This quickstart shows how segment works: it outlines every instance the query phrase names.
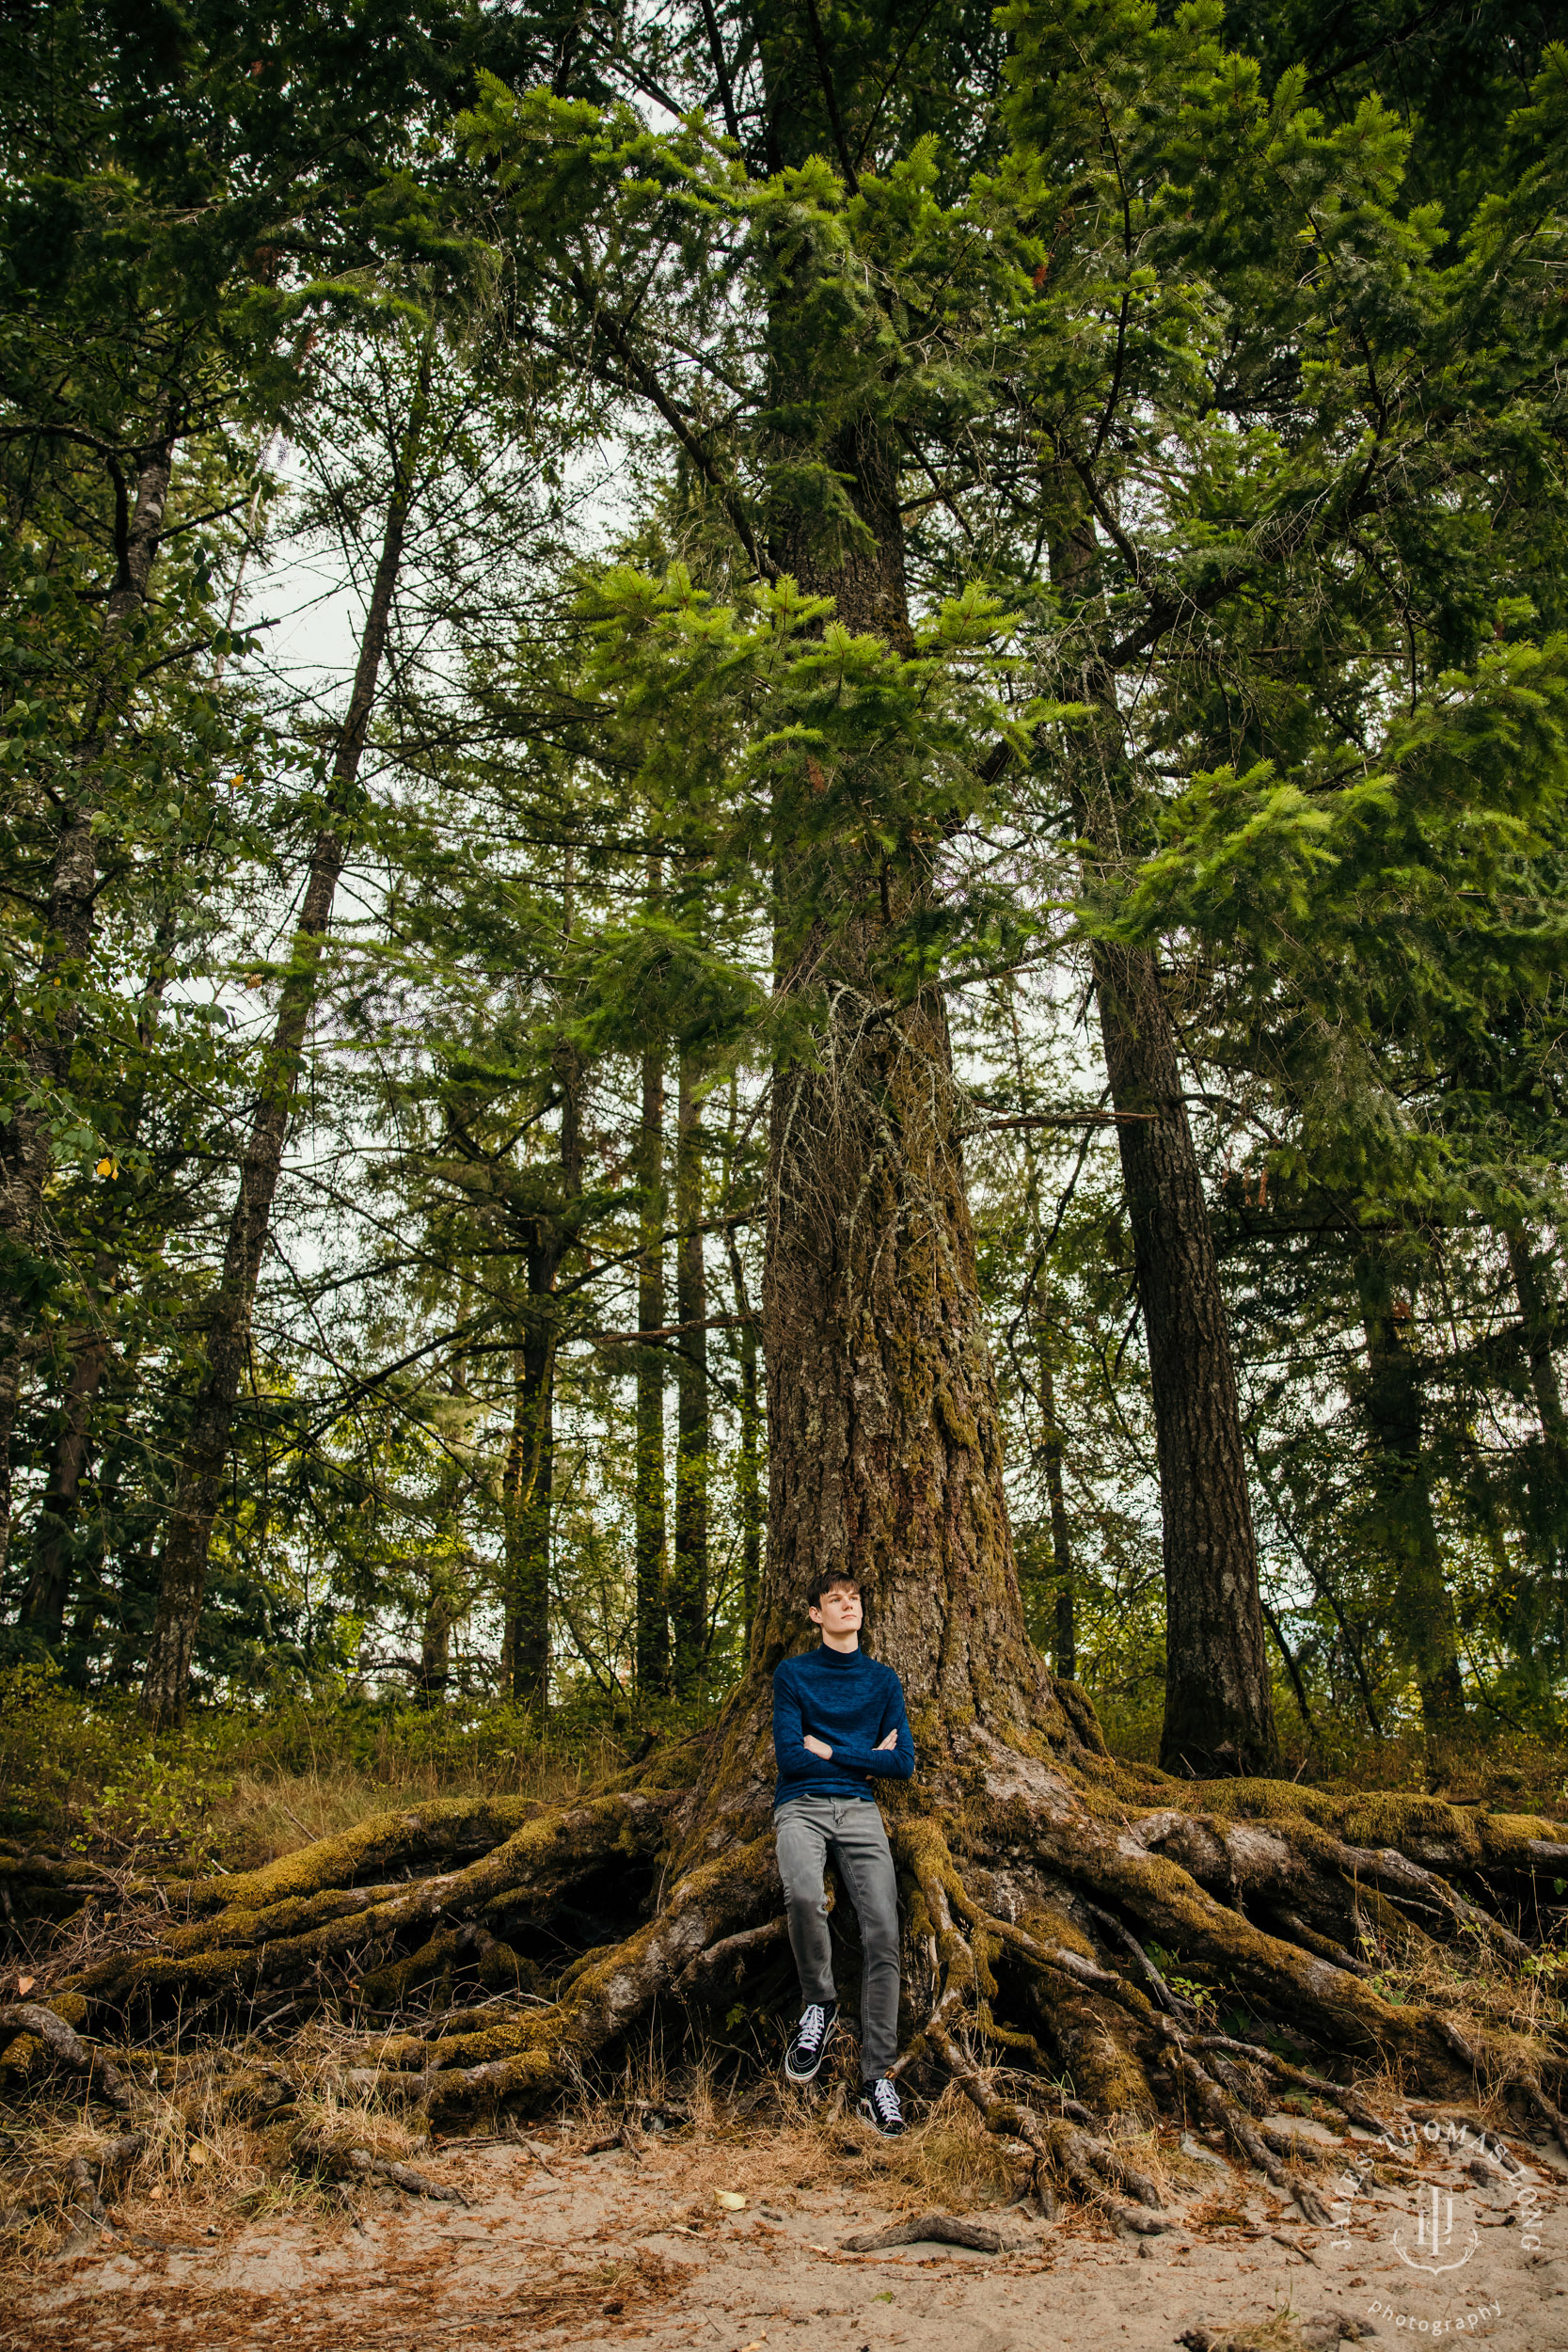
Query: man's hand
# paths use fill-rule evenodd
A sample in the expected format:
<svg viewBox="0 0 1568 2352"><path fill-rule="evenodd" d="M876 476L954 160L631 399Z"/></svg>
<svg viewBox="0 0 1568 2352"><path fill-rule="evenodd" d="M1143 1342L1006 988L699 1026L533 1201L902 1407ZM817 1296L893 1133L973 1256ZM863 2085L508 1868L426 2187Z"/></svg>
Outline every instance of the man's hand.
<svg viewBox="0 0 1568 2352"><path fill-rule="evenodd" d="M823 1760L831 1760L833 1752L831 1747L811 1735L803 1735L803 1745L808 1752Z"/></svg>
<svg viewBox="0 0 1568 2352"><path fill-rule="evenodd" d="M877 1743L878 1752L889 1751L896 1749L898 1738L896 1727Z"/></svg>

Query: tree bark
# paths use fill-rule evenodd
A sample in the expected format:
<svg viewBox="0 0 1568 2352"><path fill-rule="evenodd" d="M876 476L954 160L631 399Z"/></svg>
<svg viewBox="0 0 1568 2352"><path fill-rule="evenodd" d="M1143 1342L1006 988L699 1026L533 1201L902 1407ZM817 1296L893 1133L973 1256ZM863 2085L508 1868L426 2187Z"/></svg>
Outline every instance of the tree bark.
<svg viewBox="0 0 1568 2352"><path fill-rule="evenodd" d="M427 335L420 359L416 394L394 473L381 548L363 628L354 685L335 759L329 795L330 817L314 844L273 1035L261 1067L258 1107L241 1167L239 1191L230 1225L221 1278L207 1327L206 1369L195 1399L161 1561L160 1594L143 1682L142 1709L154 1728L182 1722L204 1591L209 1545L221 1492L233 1417L247 1358L255 1295L289 1129L302 1049L317 993L324 943L345 852L349 801L357 779L389 630L395 589L403 556L430 384L431 342Z"/></svg>
<svg viewBox="0 0 1568 2352"><path fill-rule="evenodd" d="M1172 1772L1260 1773L1272 1772L1278 1754L1239 1396L1207 1202L1182 1094L1177 1040L1154 955L1149 949L1102 940L1093 946L1092 964L1134 1254L1135 1278L1148 1356L1161 1493L1166 1613L1166 1689L1160 1761ZM1079 684L1095 719L1074 732L1069 785L1080 831L1107 867L1123 860L1130 794L1115 682L1092 651ZM1092 522L1082 513L1052 542L1052 576L1061 594L1089 609L1096 603L1098 558Z"/></svg>
<svg viewBox="0 0 1568 2352"><path fill-rule="evenodd" d="M670 1589L673 1684L677 1696L691 1697L701 1690L705 1675L708 1640L708 1496L710 1427L707 1362L705 1264L703 1232L703 1132L697 1065L692 1056L683 1054L679 1065L676 1145L677 1322L682 1327L678 1370L676 1480L673 1562Z"/></svg>
<svg viewBox="0 0 1568 2352"><path fill-rule="evenodd" d="M559 1149L560 1192L554 1206L544 1205L536 1191L514 1213L523 1231L527 1300L516 1390L512 1454L515 1467L506 1532L508 1643L513 1702L543 1721L548 1709L551 1652L550 1612L554 1443L553 1406L561 1311L556 1290L560 1269L577 1233L574 1205L581 1193L581 1070L576 1049L564 1044L556 1056L555 1079L562 1112Z"/></svg>
<svg viewBox="0 0 1568 2352"><path fill-rule="evenodd" d="M1393 1613L1396 1640L1418 1682L1424 1727L1429 1738L1451 1734L1465 1715L1453 1604L1446 1578L1424 1454L1419 1364L1415 1351L1411 1302L1400 1294L1395 1268L1387 1252L1370 1240L1357 1257L1355 1274L1368 1352L1363 1399L1371 1449L1372 1505L1369 1534L1395 1568Z"/></svg>
<svg viewBox="0 0 1568 2352"><path fill-rule="evenodd" d="M1161 1490L1166 1611L1166 1687L1160 1762L1170 1772L1267 1773L1277 1759L1277 1744L1239 1400L1211 1224L1181 1090L1175 1037L1153 955L1101 942L1094 950L1094 970L1134 1256L1135 1276L1148 1354Z"/></svg>
<svg viewBox="0 0 1568 2352"><path fill-rule="evenodd" d="M1039 1206L1040 1175L1037 1152L1026 1128L1021 1135L1026 1171L1025 1208L1036 1261L1024 1293L1025 1310L1034 1319L1041 1426L1040 1446L1046 1479L1053 1586L1053 1655L1056 1673L1069 1680L1076 1678L1076 1632L1071 1549L1064 1489L1065 1438L1056 1406L1050 1331L1038 1305L1038 1285L1047 1279L1050 1245L1042 1226ZM1009 988L1006 997L1021 1113L1025 1107L1029 1091L1016 991Z"/></svg>
<svg viewBox="0 0 1568 2352"><path fill-rule="evenodd" d="M1553 1350L1556 1312L1542 1281L1538 1259L1526 1231L1511 1227L1505 1235L1520 1313L1522 1341L1542 1432L1540 1453L1527 1472L1533 1539L1547 1573L1560 1574L1568 1547L1568 1427Z"/></svg>
<svg viewBox="0 0 1568 2352"><path fill-rule="evenodd" d="M514 1430L515 1488L505 1525L512 1699L543 1724L549 1697L551 1520L553 1494L553 1424L555 1331L551 1299L556 1265L547 1250L529 1252L531 1316L519 1361Z"/></svg>
<svg viewBox="0 0 1568 2352"><path fill-rule="evenodd" d="M742 1545L742 1588L745 1639L749 1646L760 1587L763 1518L760 1482L759 1440L761 1428L756 1324L752 1310L738 1246L733 1229L727 1236L727 1249L737 1318L740 1381L739 1410L739 1441L736 1465L736 1496Z"/></svg>
<svg viewBox="0 0 1568 2352"><path fill-rule="evenodd" d="M32 1317L40 1214L53 1160L51 1100L68 1081L79 1024L80 992L91 951L99 881L96 821L103 799L103 755L127 695L127 684L115 674L111 660L128 621L145 601L162 535L177 438L172 429L139 453L135 491L119 540L117 576L106 603L102 646L104 668L91 697L75 763L76 788L64 809L50 875L39 991L44 1009L24 1053L37 1104L19 1108L0 1134L0 1579L7 1568L12 1523L11 1446Z"/></svg>
<svg viewBox="0 0 1568 2352"><path fill-rule="evenodd" d="M1525 1231L1511 1227L1505 1235L1521 1318L1521 1328L1543 1438L1548 1449L1560 1456L1568 1447L1568 1427L1553 1350L1555 1314L1542 1282L1537 1259Z"/></svg>
<svg viewBox="0 0 1568 2352"><path fill-rule="evenodd" d="M902 1676L912 1722L926 1722L935 1747L962 1721L1010 1720L1036 1708L1060 1726L1044 1665L1026 1639L1003 1488L1004 1452L995 1388L986 1346L951 1076L950 1040L940 990L895 1005L875 974L882 914L866 904L863 872L842 874L838 905L815 921L800 911L785 857L775 961L780 990L816 990L828 1008L815 1055L776 1070L772 1085L762 1309L768 1438L768 1517L749 1698L762 1736L767 1677L806 1635L805 1588L818 1569L843 1565L865 1588L865 1646ZM830 453L865 529L832 561L805 534L781 552L804 590L834 596L837 620L904 653L911 644L895 465L870 421Z"/></svg>
<svg viewBox="0 0 1568 2352"><path fill-rule="evenodd" d="M646 1344L638 1352L636 1376L635 1549L635 1668L639 1691L645 1696L666 1692L671 1678L666 1593L667 1549L664 1406L665 1358L661 1345ZM637 1162L641 1253L638 1262L638 1321L640 1332L660 1331L664 1326L664 1078L661 1054L651 1052L642 1056L641 1110Z"/></svg>
<svg viewBox="0 0 1568 2352"><path fill-rule="evenodd" d="M1076 1676L1075 1602L1070 1538L1065 1502L1063 1473L1065 1437L1056 1409L1053 1369L1043 1340L1038 1357L1042 1430L1041 1438L1049 1503L1054 1590L1054 1664L1057 1675L1072 1680Z"/></svg>

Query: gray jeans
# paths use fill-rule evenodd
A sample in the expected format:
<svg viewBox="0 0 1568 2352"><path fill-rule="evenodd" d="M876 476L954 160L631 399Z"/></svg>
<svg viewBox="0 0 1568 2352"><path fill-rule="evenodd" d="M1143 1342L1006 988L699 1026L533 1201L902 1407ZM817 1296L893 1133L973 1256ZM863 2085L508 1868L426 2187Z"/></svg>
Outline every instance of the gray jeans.
<svg viewBox="0 0 1568 2352"><path fill-rule="evenodd" d="M867 2082L886 2074L896 2053L899 1990L899 1936L895 1869L880 1812L875 1802L808 1796L789 1800L775 1812L778 1862L786 1908L789 1936L805 2003L832 2004L835 1999L824 1882L825 1860L830 1853L853 1903L860 1926L863 1953L861 2072Z"/></svg>

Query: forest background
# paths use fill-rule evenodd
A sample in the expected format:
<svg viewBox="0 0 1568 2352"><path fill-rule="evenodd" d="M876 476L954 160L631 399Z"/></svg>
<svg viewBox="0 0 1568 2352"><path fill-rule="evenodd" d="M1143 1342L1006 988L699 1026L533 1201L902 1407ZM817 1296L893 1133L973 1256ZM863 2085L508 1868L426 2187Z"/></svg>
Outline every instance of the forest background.
<svg viewBox="0 0 1568 2352"><path fill-rule="evenodd" d="M186 1837L259 1773L311 1779L314 1833L396 1785L527 1787L568 1759L625 1756L717 1712L742 1670L768 1543L768 1382L760 1316L774 1072L824 1051L820 1004L781 981L777 877L830 843L887 914L892 999L942 977L1028 1629L1127 1756L1160 1750L1173 1514L1147 1327L1160 1238L1129 1193L1126 1107L1101 1025L1113 970L1158 974L1233 1364L1275 1711L1288 1770L1449 1785L1479 1772L1556 1798L1568 1677L1568 1428L1562 1403L1564 735L1560 9L1063 5L891 17L805 3L768 25L811 62L823 109L813 160L786 162L757 105L752 11L279 6L263 20L194 5L17 8L3 29L7 302L0 330L4 1586L6 1803L75 1833ZM825 615L768 535L786 500L855 548L831 434L873 384L895 445L913 637L895 650ZM812 414L783 399L752 291L786 256L814 284ZM1041 242L1039 179L1085 110L1099 113L1069 234ZM1064 776L1112 709L1121 783L1114 834ZM842 116L834 59L886 54L886 105ZM1090 421L1075 450L1050 424L1066 403Z"/></svg>

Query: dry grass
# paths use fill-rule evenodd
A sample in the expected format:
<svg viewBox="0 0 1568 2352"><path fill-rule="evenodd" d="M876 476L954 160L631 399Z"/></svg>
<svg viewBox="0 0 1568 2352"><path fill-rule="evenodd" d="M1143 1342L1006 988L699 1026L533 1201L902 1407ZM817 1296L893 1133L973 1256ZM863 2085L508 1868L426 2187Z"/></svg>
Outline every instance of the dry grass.
<svg viewBox="0 0 1568 2352"><path fill-rule="evenodd" d="M142 2143L131 2160L102 2179L102 2202L122 2227L184 2242L214 2233L238 2215L251 2219L271 2212L344 2213L363 2193L336 2177L351 2149L395 2161L419 2160L428 2148L428 2134L361 2094L344 2094L341 2058L325 2033L292 2044L287 2056L290 2075L301 2086L285 2121L251 2122L236 2110L232 2074L221 2052L182 2062L172 2089L146 2088L137 2096L133 2125ZM40 2109L25 2120L9 2119L0 2173L0 2263L31 2267L93 2225L70 2168L81 2157L95 2183L118 2136L79 2112Z"/></svg>
<svg viewBox="0 0 1568 2352"><path fill-rule="evenodd" d="M669 2299L684 2282L682 2269L657 2254L641 2249L629 2258L601 2263L578 2269L569 2266L534 2284L520 2289L502 2307L508 2324L524 2319L538 2330L584 2325L601 2317L615 2321L632 2318Z"/></svg>
<svg viewBox="0 0 1568 2352"><path fill-rule="evenodd" d="M897 2214L938 2207L959 2212L1013 2201L1026 2153L1020 2147L1013 2153L986 2128L971 2103L951 2086L933 2106L916 2109L903 2137L886 2141L854 2114L857 2086L846 2071L814 2091L798 2090L781 2079L769 2088L765 2104L744 2111L717 2095L709 2065L670 2080L656 2060L645 2059L608 2091L580 2088L569 2109L571 2133L580 2147L608 2137L633 2119L625 2139L633 2153L678 2178L680 2195L690 2197L694 2212L712 2218L716 2190L741 2191L752 2203L826 2190L865 2195ZM679 2120L678 2135L649 2134L635 2119L665 2113Z"/></svg>
<svg viewBox="0 0 1568 2352"><path fill-rule="evenodd" d="M620 1748L605 1740L569 1752L536 1748L512 1760L510 1769L486 1769L479 1759L457 1771L434 1753L411 1754L388 1740L384 1753L364 1765L328 1756L300 1771L242 1771L209 1809L205 1829L210 1845L230 1870L253 1868L397 1806L434 1799L500 1793L567 1804L620 1769L624 1759Z"/></svg>

